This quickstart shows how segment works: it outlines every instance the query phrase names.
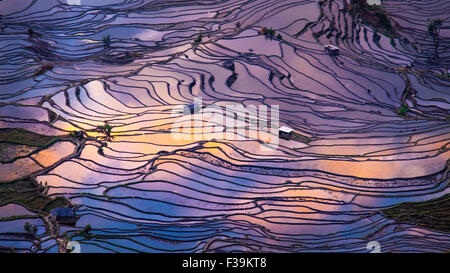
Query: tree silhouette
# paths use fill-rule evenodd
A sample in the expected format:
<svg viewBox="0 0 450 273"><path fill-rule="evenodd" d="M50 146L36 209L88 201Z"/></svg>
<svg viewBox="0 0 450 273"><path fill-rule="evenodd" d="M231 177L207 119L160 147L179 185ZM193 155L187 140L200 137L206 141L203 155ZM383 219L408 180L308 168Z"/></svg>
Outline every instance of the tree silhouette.
<svg viewBox="0 0 450 273"><path fill-rule="evenodd" d="M111 135L111 132L113 128L113 126L109 124L109 123L105 121L105 123L106 124L97 126L96 131L104 134L104 136L102 138L107 141L109 141L113 140L114 136Z"/></svg>
<svg viewBox="0 0 450 273"><path fill-rule="evenodd" d="M431 37L432 36L435 49L435 53L437 58L439 58L438 50L439 44L439 33L442 26L442 20L440 19L434 19L430 21L428 27L428 33Z"/></svg>

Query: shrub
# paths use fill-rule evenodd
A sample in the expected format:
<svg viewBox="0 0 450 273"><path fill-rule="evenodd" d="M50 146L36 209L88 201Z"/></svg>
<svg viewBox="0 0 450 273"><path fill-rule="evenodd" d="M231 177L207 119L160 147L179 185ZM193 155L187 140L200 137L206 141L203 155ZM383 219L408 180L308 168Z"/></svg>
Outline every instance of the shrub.
<svg viewBox="0 0 450 273"><path fill-rule="evenodd" d="M104 123L106 124L97 126L97 127L96 131L104 134L105 136L103 137L107 140L109 140L113 139L113 136L111 136L111 132L114 127L107 122Z"/></svg>
<svg viewBox="0 0 450 273"><path fill-rule="evenodd" d="M111 37L110 34L108 34L103 37L103 42L105 46L110 46L111 41Z"/></svg>
<svg viewBox="0 0 450 273"><path fill-rule="evenodd" d="M398 107L398 112L400 115L405 116L409 109L408 105L405 103L403 103L400 107L399 109Z"/></svg>
<svg viewBox="0 0 450 273"><path fill-rule="evenodd" d="M201 31L197 36L194 41L195 44L198 44L202 42L203 38L203 34Z"/></svg>
<svg viewBox="0 0 450 273"><path fill-rule="evenodd" d="M276 33L274 29L272 28L263 27L257 32L261 35L264 35L266 38L271 39L274 37Z"/></svg>
<svg viewBox="0 0 450 273"><path fill-rule="evenodd" d="M91 225L89 224L88 224L84 227L83 232L83 233L88 234L92 229Z"/></svg>
<svg viewBox="0 0 450 273"><path fill-rule="evenodd" d="M28 222L27 221L24 225L24 230L28 232L31 232L32 230L32 224L31 224Z"/></svg>

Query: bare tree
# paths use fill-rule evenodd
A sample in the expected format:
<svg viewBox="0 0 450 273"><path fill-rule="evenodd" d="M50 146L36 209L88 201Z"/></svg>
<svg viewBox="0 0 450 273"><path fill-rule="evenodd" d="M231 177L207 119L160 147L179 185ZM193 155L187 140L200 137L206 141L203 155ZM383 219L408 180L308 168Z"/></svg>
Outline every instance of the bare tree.
<svg viewBox="0 0 450 273"><path fill-rule="evenodd" d="M440 19L434 19L430 21L428 27L428 33L431 37L432 36L434 44L436 57L439 58L438 50L439 44L439 33L442 26L442 20Z"/></svg>

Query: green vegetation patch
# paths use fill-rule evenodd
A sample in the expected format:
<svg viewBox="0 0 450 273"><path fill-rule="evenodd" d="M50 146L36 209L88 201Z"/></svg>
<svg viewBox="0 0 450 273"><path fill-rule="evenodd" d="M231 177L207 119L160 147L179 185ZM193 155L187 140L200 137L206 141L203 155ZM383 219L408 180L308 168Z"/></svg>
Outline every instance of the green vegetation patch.
<svg viewBox="0 0 450 273"><path fill-rule="evenodd" d="M203 40L203 32L199 32L195 39L194 40L194 44L200 44Z"/></svg>
<svg viewBox="0 0 450 273"><path fill-rule="evenodd" d="M400 115L405 116L406 116L406 115L409 110L409 106L405 103L403 103L397 110Z"/></svg>
<svg viewBox="0 0 450 273"><path fill-rule="evenodd" d="M450 194L447 194L442 197L423 202L418 202L414 203L410 202L404 203L382 210L382 212L386 217L396 221L416 225L435 230L446 232L450 232Z"/></svg>
<svg viewBox="0 0 450 273"><path fill-rule="evenodd" d="M277 38L278 40L282 40L282 36L279 32L278 35L275 30L271 27L272 28L263 27L259 29L258 32L259 35L264 35L266 39L273 40L271 39Z"/></svg>
<svg viewBox="0 0 450 273"><path fill-rule="evenodd" d="M101 138L108 141L110 141L114 139L114 136L111 135L112 129L115 127L106 122L104 123L106 124L97 126L96 131L105 135Z"/></svg>
<svg viewBox="0 0 450 273"><path fill-rule="evenodd" d="M24 157L34 152L38 147L30 146L19 144L3 142L0 142L0 162L3 163L7 163L11 162L17 158L20 157Z"/></svg>
<svg viewBox="0 0 450 273"><path fill-rule="evenodd" d="M308 137L300 134L298 133L293 133L291 139L295 141L301 142L307 144L310 142L311 142L311 138Z"/></svg>
<svg viewBox="0 0 450 273"><path fill-rule="evenodd" d="M54 199L50 198L43 193L43 188L39 187L34 184L29 180L25 179L6 183L0 183L0 206L2 206L13 203L22 205L31 211L48 215L51 210L58 207L64 207L70 204L68 200L64 198L60 197Z"/></svg>
<svg viewBox="0 0 450 273"><path fill-rule="evenodd" d="M40 147L44 147L50 144L55 141L64 138L60 136L49 136L37 134L23 129L18 128L14 128L0 131L0 142L6 142L31 146Z"/></svg>
<svg viewBox="0 0 450 273"><path fill-rule="evenodd" d="M369 5L366 0L356 0L348 5L348 11L354 18L359 16L364 24L371 25L375 30L384 34L390 37L397 37L398 35L389 15L384 8L380 5Z"/></svg>
<svg viewBox="0 0 450 273"><path fill-rule="evenodd" d="M65 139L68 136L48 136L35 133L19 128L12 128L4 130L0 130L0 163L9 163L19 158L28 156L33 153L38 149L42 149L46 147L59 140Z"/></svg>

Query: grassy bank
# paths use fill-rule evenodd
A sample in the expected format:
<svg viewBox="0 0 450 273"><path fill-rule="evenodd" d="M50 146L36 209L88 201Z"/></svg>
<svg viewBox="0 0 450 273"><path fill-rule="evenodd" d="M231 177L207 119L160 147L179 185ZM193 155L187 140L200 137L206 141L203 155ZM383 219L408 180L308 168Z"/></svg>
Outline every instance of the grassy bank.
<svg viewBox="0 0 450 273"><path fill-rule="evenodd" d="M54 208L59 207L63 207L69 205L69 201L63 198L57 198L53 199L47 196L43 192L43 188L37 186L27 179L4 183L0 183L0 206L2 206L13 203L22 205L31 211L38 213L42 213L43 215L47 215Z"/></svg>
<svg viewBox="0 0 450 273"><path fill-rule="evenodd" d="M360 18L364 24L372 26L376 31L384 34L390 37L398 37L396 29L397 26L392 21L391 17L381 5L368 5L366 0L356 0L346 6L350 14L355 18Z"/></svg>
<svg viewBox="0 0 450 273"><path fill-rule="evenodd" d="M17 144L21 144L30 146L43 147L47 146L53 142L64 138L60 136L48 136L34 133L23 129L17 128L13 128L1 131L0 132L0 142L5 142Z"/></svg>
<svg viewBox="0 0 450 273"><path fill-rule="evenodd" d="M387 217L396 221L420 226L431 229L446 232L450 232L450 194L446 194L445 196L427 201L414 203L404 203L382 210L382 213Z"/></svg>

